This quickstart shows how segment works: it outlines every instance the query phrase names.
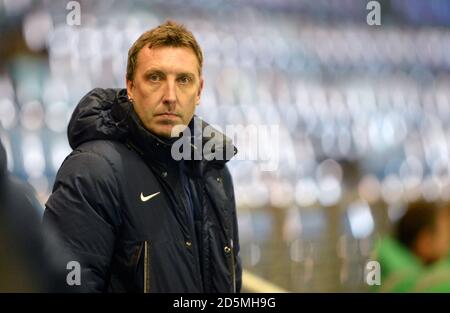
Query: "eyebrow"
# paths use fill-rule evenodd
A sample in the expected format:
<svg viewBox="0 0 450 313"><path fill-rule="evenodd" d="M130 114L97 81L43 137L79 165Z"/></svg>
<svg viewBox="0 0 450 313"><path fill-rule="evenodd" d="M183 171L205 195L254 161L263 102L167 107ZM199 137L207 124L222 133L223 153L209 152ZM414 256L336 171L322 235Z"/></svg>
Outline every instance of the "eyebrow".
<svg viewBox="0 0 450 313"><path fill-rule="evenodd" d="M166 73L160 69L152 68L147 70L144 73L144 77L148 77L149 75L156 74L164 75L165 77ZM183 76L195 77L195 74L191 72L179 72L181 73L176 73L176 77Z"/></svg>
<svg viewBox="0 0 450 313"><path fill-rule="evenodd" d="M183 76L187 76L191 78L193 78L196 76L192 73L188 72L180 72L182 73L179 73L178 72L177 77Z"/></svg>
<svg viewBox="0 0 450 313"><path fill-rule="evenodd" d="M147 77L153 74L160 74L164 75L166 74L162 71L157 69L150 69L144 72L144 77Z"/></svg>

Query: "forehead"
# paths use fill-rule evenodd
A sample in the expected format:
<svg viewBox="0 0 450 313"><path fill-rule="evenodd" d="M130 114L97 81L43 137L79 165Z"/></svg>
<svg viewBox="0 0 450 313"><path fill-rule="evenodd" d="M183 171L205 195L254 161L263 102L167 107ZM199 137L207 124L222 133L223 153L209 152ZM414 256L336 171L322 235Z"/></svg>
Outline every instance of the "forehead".
<svg viewBox="0 0 450 313"><path fill-rule="evenodd" d="M161 70L168 73L176 73L185 72L198 73L199 65L196 55L192 49L185 47L161 47L149 48L146 46L139 51L137 58L137 71L144 72L151 69Z"/></svg>

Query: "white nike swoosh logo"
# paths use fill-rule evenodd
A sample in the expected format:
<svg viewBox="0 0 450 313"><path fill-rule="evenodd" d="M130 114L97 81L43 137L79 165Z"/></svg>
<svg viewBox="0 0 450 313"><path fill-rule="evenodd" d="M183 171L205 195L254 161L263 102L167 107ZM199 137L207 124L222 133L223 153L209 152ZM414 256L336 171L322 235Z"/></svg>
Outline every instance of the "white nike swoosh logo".
<svg viewBox="0 0 450 313"><path fill-rule="evenodd" d="M145 202L158 195L161 192L159 192L146 196L145 197L141 191L140 197L141 201Z"/></svg>

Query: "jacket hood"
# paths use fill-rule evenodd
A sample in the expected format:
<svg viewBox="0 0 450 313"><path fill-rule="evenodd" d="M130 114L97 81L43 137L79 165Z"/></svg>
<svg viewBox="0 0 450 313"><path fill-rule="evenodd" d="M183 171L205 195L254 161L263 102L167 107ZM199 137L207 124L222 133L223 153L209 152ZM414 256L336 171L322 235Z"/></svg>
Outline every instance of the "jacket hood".
<svg viewBox="0 0 450 313"><path fill-rule="evenodd" d="M81 144L88 141L101 139L122 140L126 137L127 132L126 117L129 113L126 111L131 109L131 106L127 105L126 99L122 100L122 95L119 90L113 89L102 89L98 88L91 91L82 98L76 107L73 113L68 126L68 137L69 143L72 149L76 149ZM118 105L123 113L122 120L118 115L113 113L120 111L112 108Z"/></svg>
<svg viewBox="0 0 450 313"><path fill-rule="evenodd" d="M84 142L101 139L123 141L131 140L136 147L144 152L155 152L155 145L162 148L163 150L170 151L172 145L177 138L164 139L157 136L145 129L128 99L126 89L107 89L95 88L83 97L75 108L68 126L68 138L70 146L75 149ZM194 116L189 125L192 134L191 142L197 142L201 141L203 145L209 142L209 146L214 146L213 151L202 155L203 159L209 160L212 154L222 152L222 162L227 162L237 153L237 149L232 143L230 139L220 132L198 117ZM205 127L211 127L214 131L204 132ZM211 134L211 137L206 137L204 133ZM191 149L197 149L195 145L191 145ZM226 151L232 151L227 156ZM201 125L201 127L194 127L194 125Z"/></svg>

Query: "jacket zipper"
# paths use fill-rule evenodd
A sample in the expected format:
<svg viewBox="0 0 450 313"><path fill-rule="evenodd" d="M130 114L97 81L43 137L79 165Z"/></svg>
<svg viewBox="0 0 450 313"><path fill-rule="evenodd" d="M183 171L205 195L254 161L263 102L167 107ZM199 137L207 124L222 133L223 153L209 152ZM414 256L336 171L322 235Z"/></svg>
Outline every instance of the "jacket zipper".
<svg viewBox="0 0 450 313"><path fill-rule="evenodd" d="M149 249L149 245L148 241L144 241L144 293L149 293L150 291L150 277L149 273L150 267Z"/></svg>

